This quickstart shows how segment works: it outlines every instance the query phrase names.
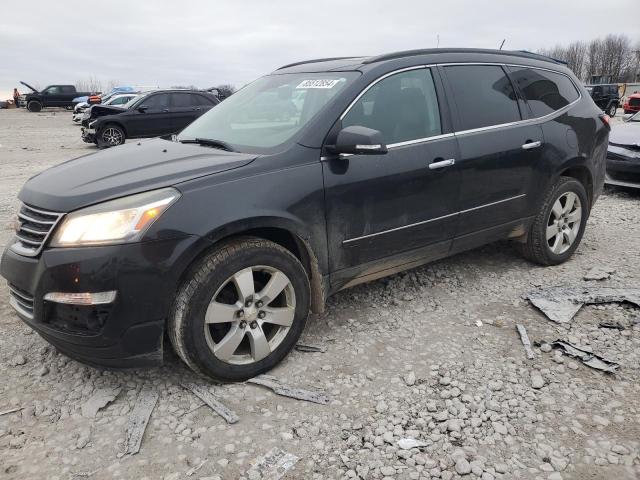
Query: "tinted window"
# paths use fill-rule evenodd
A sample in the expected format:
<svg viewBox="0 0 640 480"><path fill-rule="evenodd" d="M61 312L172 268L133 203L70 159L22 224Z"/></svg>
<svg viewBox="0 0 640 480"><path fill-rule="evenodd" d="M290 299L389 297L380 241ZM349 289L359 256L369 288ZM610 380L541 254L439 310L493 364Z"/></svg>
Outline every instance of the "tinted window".
<svg viewBox="0 0 640 480"><path fill-rule="evenodd" d="M169 94L157 94L151 96L147 98L142 102L140 106L146 106L151 111L156 111L166 109L169 107Z"/></svg>
<svg viewBox="0 0 640 480"><path fill-rule="evenodd" d="M528 101L533 113L537 117L542 116L564 107L579 98L579 94L572 82L567 76L549 71L536 69L512 67L512 76L526 100ZM598 94L602 92L602 87L594 87L594 94Z"/></svg>
<svg viewBox="0 0 640 480"><path fill-rule="evenodd" d="M513 86L501 67L497 66L490 66L470 65L468 66L453 66L445 68L448 80L453 90L454 98L458 108L462 130L465 130L507 123L521 120L517 100Z"/></svg>
<svg viewBox="0 0 640 480"><path fill-rule="evenodd" d="M185 93L171 93L172 101L172 107L184 108L193 106L192 101L192 95Z"/></svg>
<svg viewBox="0 0 640 480"><path fill-rule="evenodd" d="M56 94L60 93L60 87L56 86L51 86L44 91L47 92L50 94Z"/></svg>
<svg viewBox="0 0 640 480"><path fill-rule="evenodd" d="M62 86L61 89L62 89L62 93L75 93L75 88L71 86Z"/></svg>
<svg viewBox="0 0 640 480"><path fill-rule="evenodd" d="M214 104L214 102L210 99L202 95L194 94L192 95L191 96L191 102L193 106L202 106L202 105L206 106Z"/></svg>
<svg viewBox="0 0 640 480"><path fill-rule="evenodd" d="M436 94L432 75L430 69L419 69L393 75L377 83L364 94L352 107L342 121L342 127L358 125L374 129L380 131L386 144L391 144L434 136L441 133L440 117Z"/></svg>

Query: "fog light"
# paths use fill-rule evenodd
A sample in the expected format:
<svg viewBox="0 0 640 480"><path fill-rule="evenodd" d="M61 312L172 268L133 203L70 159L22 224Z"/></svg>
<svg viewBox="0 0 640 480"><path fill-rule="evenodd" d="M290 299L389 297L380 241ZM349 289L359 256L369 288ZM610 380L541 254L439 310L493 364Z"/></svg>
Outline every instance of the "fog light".
<svg viewBox="0 0 640 480"><path fill-rule="evenodd" d="M53 292L45 294L44 299L46 301L65 304L86 305L96 305L112 303L116 297L116 291L105 291L107 292L83 293L75 293Z"/></svg>

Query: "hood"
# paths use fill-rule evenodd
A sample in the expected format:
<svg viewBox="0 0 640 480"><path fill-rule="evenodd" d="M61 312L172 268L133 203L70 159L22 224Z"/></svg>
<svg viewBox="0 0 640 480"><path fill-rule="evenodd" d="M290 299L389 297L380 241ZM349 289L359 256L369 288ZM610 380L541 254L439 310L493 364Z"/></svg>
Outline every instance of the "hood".
<svg viewBox="0 0 640 480"><path fill-rule="evenodd" d="M183 144L160 139L153 139L148 141L133 142L74 159L51 168L31 178L24 186L19 195L20 200L32 206L54 211L67 212L114 198L175 185L182 182L244 166L254 160L259 155L230 152L191 144Z"/></svg>
<svg viewBox="0 0 640 480"><path fill-rule="evenodd" d="M91 110L92 117L98 117L102 116L118 114L126 111L128 109L118 106L114 106L98 104L94 104L96 105L92 105Z"/></svg>
<svg viewBox="0 0 640 480"><path fill-rule="evenodd" d="M20 81L21 84L27 87L33 91L35 93L39 93L38 90L26 83L22 81Z"/></svg>
<svg viewBox="0 0 640 480"><path fill-rule="evenodd" d="M632 121L621 125L616 125L612 130L609 136L609 143L616 145L623 145L640 146L640 122Z"/></svg>

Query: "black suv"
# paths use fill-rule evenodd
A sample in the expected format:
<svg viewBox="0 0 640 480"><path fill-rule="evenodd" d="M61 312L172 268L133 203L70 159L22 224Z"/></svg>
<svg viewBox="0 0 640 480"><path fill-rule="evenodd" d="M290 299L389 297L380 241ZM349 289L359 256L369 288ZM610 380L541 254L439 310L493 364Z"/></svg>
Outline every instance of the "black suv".
<svg viewBox="0 0 640 480"><path fill-rule="evenodd" d="M242 381L276 365L296 343L310 311L322 311L326 298L339 290L505 238L516 239L526 257L545 266L565 262L579 245L592 207L603 187L609 122L573 74L562 65L533 54L489 50L439 49L395 53L376 57L327 59L290 64L248 85L184 129L176 138L129 144L63 163L30 179L21 190L16 238L3 254L0 272L9 282L11 304L26 323L68 355L91 364L120 368L161 363L165 330L176 352L192 369L218 379Z"/></svg>
<svg viewBox="0 0 640 480"><path fill-rule="evenodd" d="M91 118L83 120L82 137L86 143L95 143L102 148L115 146L123 144L127 138L139 138L152 137L177 133L204 113L219 103L218 98L213 94L205 91L191 90L162 90L149 93L136 100L133 104L126 107L103 105L94 105L91 110Z"/></svg>
<svg viewBox="0 0 640 480"><path fill-rule="evenodd" d="M614 117L620 101L618 86L617 84L602 84L598 85L587 85L586 88L596 104L599 107L611 117Z"/></svg>

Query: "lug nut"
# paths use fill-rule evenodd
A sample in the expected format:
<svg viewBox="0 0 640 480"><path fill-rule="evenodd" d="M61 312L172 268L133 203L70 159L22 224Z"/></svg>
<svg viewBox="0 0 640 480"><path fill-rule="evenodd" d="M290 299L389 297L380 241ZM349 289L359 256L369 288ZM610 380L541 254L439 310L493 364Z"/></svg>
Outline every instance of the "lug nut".
<svg viewBox="0 0 640 480"><path fill-rule="evenodd" d="M257 308L261 308L263 306L263 302L260 300L256 302L256 306Z"/></svg>
<svg viewBox="0 0 640 480"><path fill-rule="evenodd" d="M250 326L253 330L254 329L258 327L258 325L256 321L252 321L254 322L251 322Z"/></svg>
<svg viewBox="0 0 640 480"><path fill-rule="evenodd" d="M239 325L240 328L242 329L246 328L246 321L241 321Z"/></svg>
<svg viewBox="0 0 640 480"><path fill-rule="evenodd" d="M249 299L250 300L246 300L245 305L245 307L250 307L252 305L252 301Z"/></svg>
<svg viewBox="0 0 640 480"><path fill-rule="evenodd" d="M265 318L266 314L264 311L260 311L258 314L258 318L263 319Z"/></svg>
<svg viewBox="0 0 640 480"><path fill-rule="evenodd" d="M243 310L239 310L237 313L237 316L241 318L245 317L244 316L244 312Z"/></svg>

